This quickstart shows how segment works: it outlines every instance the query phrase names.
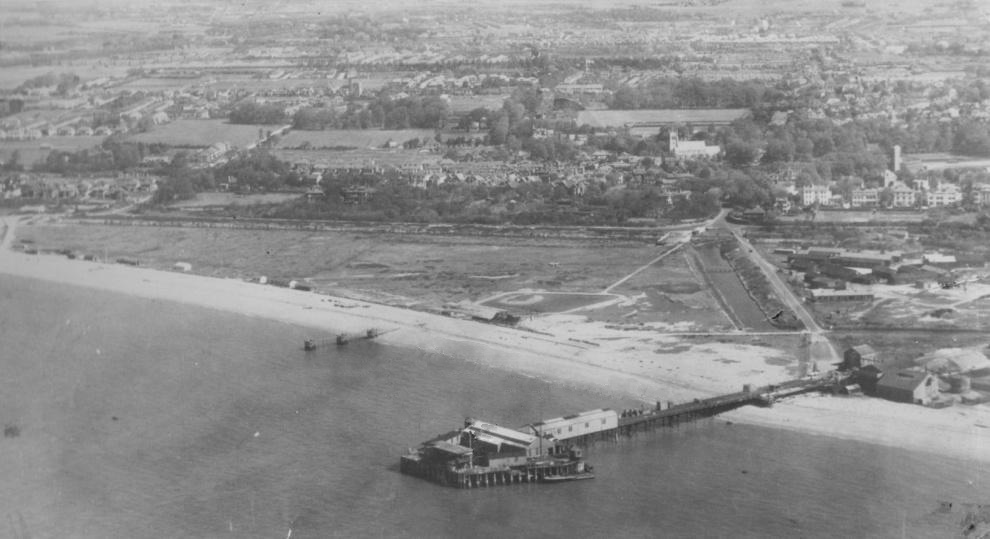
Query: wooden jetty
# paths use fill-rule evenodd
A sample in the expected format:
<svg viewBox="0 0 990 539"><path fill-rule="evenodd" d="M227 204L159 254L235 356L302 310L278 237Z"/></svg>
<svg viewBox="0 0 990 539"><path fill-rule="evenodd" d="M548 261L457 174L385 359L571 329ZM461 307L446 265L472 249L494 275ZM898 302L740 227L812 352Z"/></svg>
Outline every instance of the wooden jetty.
<svg viewBox="0 0 990 539"><path fill-rule="evenodd" d="M352 341L359 340L370 340L394 330L382 330L375 328L371 328L363 332L357 333L341 333L332 338L314 339L306 339L303 344L304 351L311 351L331 345L345 345Z"/></svg>

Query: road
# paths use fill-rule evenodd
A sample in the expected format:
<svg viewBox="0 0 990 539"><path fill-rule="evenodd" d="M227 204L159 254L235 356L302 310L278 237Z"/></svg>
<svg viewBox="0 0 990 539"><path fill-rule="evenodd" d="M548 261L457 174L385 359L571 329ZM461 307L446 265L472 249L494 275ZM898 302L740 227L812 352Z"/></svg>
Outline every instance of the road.
<svg viewBox="0 0 990 539"><path fill-rule="evenodd" d="M0 241L0 251L4 251L9 250L12 244L15 233L16 217L5 217L0 220L3 226L2 241Z"/></svg>
<svg viewBox="0 0 990 539"><path fill-rule="evenodd" d="M745 255L751 259L765 274L771 287L779 299L793 312L796 317L804 323L808 337L809 360L821 368L828 369L832 364L839 363L842 359L828 338L826 330L819 326L802 302L779 276L776 267L760 255L740 232L741 227L725 222L722 214L716 226L729 230L738 241Z"/></svg>

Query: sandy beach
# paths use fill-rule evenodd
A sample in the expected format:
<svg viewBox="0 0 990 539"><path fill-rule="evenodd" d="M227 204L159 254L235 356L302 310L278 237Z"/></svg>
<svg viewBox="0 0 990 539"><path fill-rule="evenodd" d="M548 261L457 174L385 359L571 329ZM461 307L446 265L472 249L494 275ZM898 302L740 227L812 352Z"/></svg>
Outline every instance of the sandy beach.
<svg viewBox="0 0 990 539"><path fill-rule="evenodd" d="M222 279L115 264L75 260L55 255L30 255L10 250L12 218L5 218L0 256L0 273L79 286L159 300L180 302L310 328L315 338L326 338L340 332L362 332L372 327L389 332L378 338L383 342L400 347L420 349L564 384L574 384L651 403L658 400L679 402L697 397L741 390L743 384L761 385L793 378L797 360L774 348L733 342L689 342L645 328L641 331L612 330L578 315L552 315L524 321L520 330L393 307L232 279ZM937 410L871 399L806 396L779 403L770 409L744 408L722 416L731 420L844 438L990 463L990 408L984 405Z"/></svg>

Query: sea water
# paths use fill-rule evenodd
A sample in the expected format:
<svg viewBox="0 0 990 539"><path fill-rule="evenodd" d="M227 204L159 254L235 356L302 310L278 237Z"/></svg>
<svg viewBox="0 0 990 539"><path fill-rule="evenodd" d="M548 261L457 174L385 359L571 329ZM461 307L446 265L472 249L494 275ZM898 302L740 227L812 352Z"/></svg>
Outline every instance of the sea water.
<svg viewBox="0 0 990 539"><path fill-rule="evenodd" d="M328 537L946 537L960 533L961 514L935 514L939 501L990 503L990 475L984 465L874 445L711 420L589 447L586 455L597 471L595 480L553 485L527 484L466 491L443 487L398 473L398 458L412 445L458 426L467 415L511 426L602 406L627 407L637 404L590 388L567 386L484 367L465 360L364 341L308 352L301 350L304 338L324 336L295 326L213 310L0 275L0 423L17 426L21 433L0 439L0 538L122 537Z"/></svg>

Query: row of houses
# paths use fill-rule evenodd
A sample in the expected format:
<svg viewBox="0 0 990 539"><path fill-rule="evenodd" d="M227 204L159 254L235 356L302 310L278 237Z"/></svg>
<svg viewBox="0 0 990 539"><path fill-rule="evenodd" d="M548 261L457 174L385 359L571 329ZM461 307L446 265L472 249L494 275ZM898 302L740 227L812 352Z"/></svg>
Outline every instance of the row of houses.
<svg viewBox="0 0 990 539"><path fill-rule="evenodd" d="M132 197L149 195L158 189L158 178L151 176L71 180L58 177L36 176L21 174L11 176L0 180L0 198L5 199L23 198L30 199L79 201L88 200L122 200Z"/></svg>
<svg viewBox="0 0 990 539"><path fill-rule="evenodd" d="M819 185L805 186L800 193L803 206L838 207L850 206L856 208L863 208L887 206L895 208L913 208L918 206L941 207L962 203L964 194L958 185L949 183L939 183L935 188L928 188L928 180L918 180L910 187L901 182L895 182L887 188L870 188L854 189L849 200L838 194L833 194L828 186ZM990 185L982 184L973 187L974 203L982 205L990 205ZM884 189L889 189L889 199L884 202Z"/></svg>

